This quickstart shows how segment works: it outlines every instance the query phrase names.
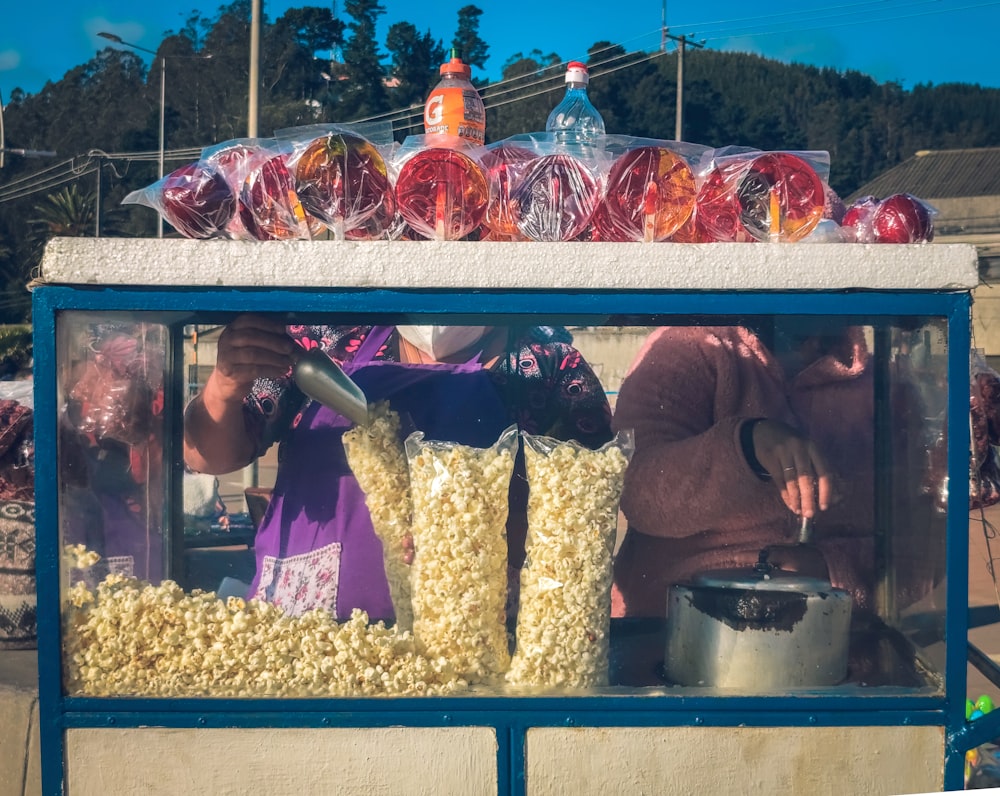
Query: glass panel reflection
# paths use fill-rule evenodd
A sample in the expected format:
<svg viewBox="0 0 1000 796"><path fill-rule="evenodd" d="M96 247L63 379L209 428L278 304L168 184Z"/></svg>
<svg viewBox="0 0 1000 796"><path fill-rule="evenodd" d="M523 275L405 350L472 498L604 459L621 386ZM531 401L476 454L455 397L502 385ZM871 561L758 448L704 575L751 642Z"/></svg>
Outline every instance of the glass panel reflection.
<svg viewBox="0 0 1000 796"><path fill-rule="evenodd" d="M941 457L946 436L945 325L941 319L908 318L892 323L814 315L731 319L707 326L672 317L670 327L574 326L466 326L290 325L277 315L183 329L187 383L168 415L162 413L171 332L163 323L72 312L60 317L60 513L63 541L77 556L67 565L66 671L70 694L187 696L382 696L452 694L779 693L805 688L850 692L884 685L934 692L941 688L946 480ZM308 351L328 354L321 385L297 383L292 365ZM346 387L364 394L368 421L345 418L335 390ZM184 458L171 474L163 441L184 436ZM183 510L170 510L170 483L182 484Z"/></svg>

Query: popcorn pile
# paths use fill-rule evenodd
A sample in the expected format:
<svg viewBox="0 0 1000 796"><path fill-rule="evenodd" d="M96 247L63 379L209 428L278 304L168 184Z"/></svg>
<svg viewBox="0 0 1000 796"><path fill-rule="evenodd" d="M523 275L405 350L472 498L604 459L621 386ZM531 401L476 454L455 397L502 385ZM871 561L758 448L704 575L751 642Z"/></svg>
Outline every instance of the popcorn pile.
<svg viewBox="0 0 1000 796"><path fill-rule="evenodd" d="M64 658L67 693L74 695L99 695L256 697L263 696L408 696L448 694L468 688L447 660L418 654L412 635L378 623L370 626L367 615L357 609L348 621L338 624L331 613L317 609L296 618L263 601L230 598L224 602L211 592L186 593L172 580L156 586L132 578L111 574L92 593L82 582L70 589L64 616Z"/></svg>
<svg viewBox="0 0 1000 796"><path fill-rule="evenodd" d="M410 564L404 560L409 535L412 510L409 473L406 455L400 435L400 417L389 407L388 402L380 402L370 407L368 423L348 430L343 435L343 442L350 467L365 495L374 530L382 543L384 564L398 630L412 630L413 622L410 575Z"/></svg>
<svg viewBox="0 0 1000 796"><path fill-rule="evenodd" d="M373 408L371 423L345 433L345 447L385 550L385 559L398 625L372 624L361 610L342 623L321 608L295 617L262 600L220 599L212 592L187 592L169 579L158 586L120 574L110 574L92 591L83 580L68 590L64 616L64 656L67 692L74 695L201 696L405 696L450 694L478 686L597 688L608 683L611 563L623 477L633 445L629 433L594 452L574 443L523 434L529 489L527 559L521 574L516 650L512 659L506 627L508 494L518 439L516 426L510 427L487 449L424 440L418 431L399 444L399 417L384 404ZM80 545L64 547L64 565L84 570L98 562L98 555ZM403 561L403 537L412 531L415 556L411 567Z"/></svg>
<svg viewBox="0 0 1000 796"><path fill-rule="evenodd" d="M517 442L517 426L511 426L491 448L481 449L449 443L425 441L420 431L409 436L405 445L410 468L415 556L412 568L412 590L415 636L419 650L433 658L447 657L461 677L472 683L488 683L500 680L509 667L510 655L505 623L505 606L507 590L507 559L506 522L508 514L508 496Z"/></svg>
<svg viewBox="0 0 1000 796"><path fill-rule="evenodd" d="M97 564L101 557L95 552L87 549L85 545L81 544L63 546L63 562L66 568L71 569L87 569Z"/></svg>
<svg viewBox="0 0 1000 796"><path fill-rule="evenodd" d="M529 483L527 557L521 572L520 605L516 633L517 645L506 680L516 686L558 686L581 688L608 685L608 671L612 565L619 501L632 445L630 435L622 435L595 452L573 443L524 434L526 470Z"/></svg>

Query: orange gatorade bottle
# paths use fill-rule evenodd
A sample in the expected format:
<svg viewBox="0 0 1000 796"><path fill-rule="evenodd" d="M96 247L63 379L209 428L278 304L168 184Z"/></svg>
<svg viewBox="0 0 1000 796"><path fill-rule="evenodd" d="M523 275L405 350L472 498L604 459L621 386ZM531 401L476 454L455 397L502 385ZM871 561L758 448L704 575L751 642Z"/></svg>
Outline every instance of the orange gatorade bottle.
<svg viewBox="0 0 1000 796"><path fill-rule="evenodd" d="M429 95L425 103L424 124L426 134L447 134L464 138L481 145L485 142L485 108L480 95L470 80L471 68L460 59L456 49L452 48L449 55L449 61L440 66L441 80Z"/></svg>

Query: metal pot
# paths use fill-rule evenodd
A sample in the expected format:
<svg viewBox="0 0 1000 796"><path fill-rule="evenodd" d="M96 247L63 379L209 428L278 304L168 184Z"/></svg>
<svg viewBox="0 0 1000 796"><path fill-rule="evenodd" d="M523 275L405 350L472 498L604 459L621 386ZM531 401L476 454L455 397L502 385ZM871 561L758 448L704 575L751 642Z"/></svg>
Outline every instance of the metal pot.
<svg viewBox="0 0 1000 796"><path fill-rule="evenodd" d="M690 583L673 585L668 594L665 673L668 680L679 685L769 690L800 686L825 686L839 683L846 678L851 614L851 596L822 579L783 572L764 565L746 570L723 570L703 573Z"/></svg>

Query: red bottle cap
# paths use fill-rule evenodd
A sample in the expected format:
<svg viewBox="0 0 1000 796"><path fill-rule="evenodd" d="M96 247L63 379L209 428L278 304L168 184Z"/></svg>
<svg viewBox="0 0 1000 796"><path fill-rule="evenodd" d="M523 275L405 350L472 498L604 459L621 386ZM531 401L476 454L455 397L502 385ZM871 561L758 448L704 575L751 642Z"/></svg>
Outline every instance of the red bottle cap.
<svg viewBox="0 0 1000 796"><path fill-rule="evenodd" d="M463 62L459 56L456 49L452 48L449 54L450 60L440 66L439 72L441 75L459 73L468 79L471 75L471 67Z"/></svg>

